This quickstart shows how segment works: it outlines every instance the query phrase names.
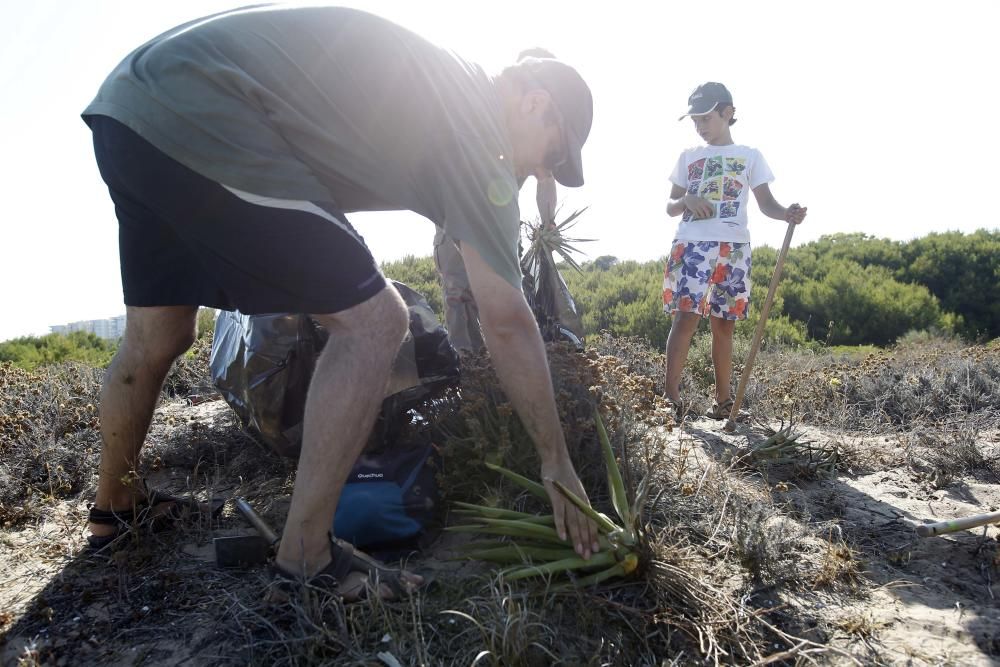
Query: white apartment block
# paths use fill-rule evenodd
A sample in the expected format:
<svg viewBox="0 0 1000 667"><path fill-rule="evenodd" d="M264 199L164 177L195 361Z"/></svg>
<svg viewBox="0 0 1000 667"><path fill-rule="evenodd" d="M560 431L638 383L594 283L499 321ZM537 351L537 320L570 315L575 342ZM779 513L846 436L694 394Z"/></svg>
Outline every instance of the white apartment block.
<svg viewBox="0 0 1000 667"><path fill-rule="evenodd" d="M80 321L62 325L56 325L50 326L51 333L57 333L66 334L77 331L92 333L101 338L115 340L122 337L125 329L125 315L105 319Z"/></svg>

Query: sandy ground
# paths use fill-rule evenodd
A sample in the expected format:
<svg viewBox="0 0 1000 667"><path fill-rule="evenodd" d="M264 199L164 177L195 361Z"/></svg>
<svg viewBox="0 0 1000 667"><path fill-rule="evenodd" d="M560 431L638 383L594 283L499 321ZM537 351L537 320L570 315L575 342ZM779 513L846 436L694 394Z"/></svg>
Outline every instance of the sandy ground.
<svg viewBox="0 0 1000 667"><path fill-rule="evenodd" d="M799 592L781 599L786 605L811 607L812 612L845 629L839 645L874 662L904 665L1000 665L1000 524L928 538L918 537L914 525L1000 511L1000 485L993 476L952 478L943 488L935 488L933 472L909 464L884 467L906 459L904 446L898 436L860 438L801 427L811 441L836 443L843 449L860 453L875 469L826 480L795 483L781 478L758 481L759 486L770 487L778 505L783 501L796 510L792 514L828 524L831 537L841 538L859 554L867 581L855 600L825 599L822 593ZM710 455L746 445L745 437L726 433L719 422L704 418L695 420L671 436L673 440L694 437ZM1000 448L1000 433L986 434L975 446L994 461Z"/></svg>

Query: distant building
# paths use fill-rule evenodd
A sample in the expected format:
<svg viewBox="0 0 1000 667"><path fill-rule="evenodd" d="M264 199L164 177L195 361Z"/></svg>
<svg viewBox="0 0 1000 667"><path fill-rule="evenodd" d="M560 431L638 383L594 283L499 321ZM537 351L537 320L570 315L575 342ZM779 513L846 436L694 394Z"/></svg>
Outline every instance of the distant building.
<svg viewBox="0 0 1000 667"><path fill-rule="evenodd" d="M125 328L125 314L120 316L98 320L90 320L74 322L63 325L56 325L50 326L50 331L54 333L67 334L78 331L94 334L102 339L117 340L123 336Z"/></svg>

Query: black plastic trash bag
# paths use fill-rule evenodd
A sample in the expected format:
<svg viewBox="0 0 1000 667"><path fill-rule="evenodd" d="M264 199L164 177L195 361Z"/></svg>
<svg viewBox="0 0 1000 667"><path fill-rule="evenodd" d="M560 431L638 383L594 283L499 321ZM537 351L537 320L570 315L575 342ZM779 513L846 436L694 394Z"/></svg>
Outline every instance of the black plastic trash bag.
<svg viewBox="0 0 1000 667"><path fill-rule="evenodd" d="M304 314L245 315L237 312L222 311L217 319L210 364L212 380L248 430L281 455L296 457L301 445L305 398L318 354L326 344L337 344L322 327ZM396 356L379 423L387 433L393 422L406 418L405 413L447 388L457 385L459 376L458 356L433 311L421 295L402 283L393 282L410 311L409 333Z"/></svg>
<svg viewBox="0 0 1000 667"><path fill-rule="evenodd" d="M521 256L522 288L528 303L534 313L543 338L548 341L568 341L579 350L583 350L584 328L574 300L564 279L557 267L554 255L559 255L573 270L581 271L580 266L571 255L577 250L572 244L591 240L587 239L568 238L563 234L575 225L578 218L586 209L575 212L559 223L550 225L522 223L527 236L528 246Z"/></svg>
<svg viewBox="0 0 1000 667"><path fill-rule="evenodd" d="M544 341L568 341L579 350L583 350L583 327L572 296L563 278L552 260L534 264L522 263L522 286L526 299L534 314Z"/></svg>

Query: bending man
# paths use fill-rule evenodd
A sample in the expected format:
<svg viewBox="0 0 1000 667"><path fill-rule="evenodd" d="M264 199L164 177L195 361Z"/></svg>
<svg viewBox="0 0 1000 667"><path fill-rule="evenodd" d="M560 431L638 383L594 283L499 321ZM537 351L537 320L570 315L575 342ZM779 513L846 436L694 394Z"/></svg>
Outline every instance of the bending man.
<svg viewBox="0 0 1000 667"><path fill-rule="evenodd" d="M140 514L167 521L207 509L130 484L161 385L174 359L192 345L198 305L253 312L308 312L339 340L319 357L307 399L303 443L291 504L275 565L280 577L331 581L345 597L355 596L369 575L392 576L328 535L343 484L372 427L394 357L407 328L407 309L344 214L349 211L412 210L433 221L460 245L486 341L501 383L536 444L559 532L585 557L598 548L596 526L555 491L553 480L586 497L568 454L557 413L541 338L520 289L518 187L529 174L549 173L564 186L582 185L581 149L591 127L592 101L588 86L573 68L557 60L529 58L495 75L384 19L353 9L256 7L225 12L172 29L133 51L111 74L83 115L92 130L98 165L117 209L127 333L106 376L99 408L103 443L98 490L90 517L92 545L104 545ZM420 578L405 573L402 582L413 586Z"/></svg>

